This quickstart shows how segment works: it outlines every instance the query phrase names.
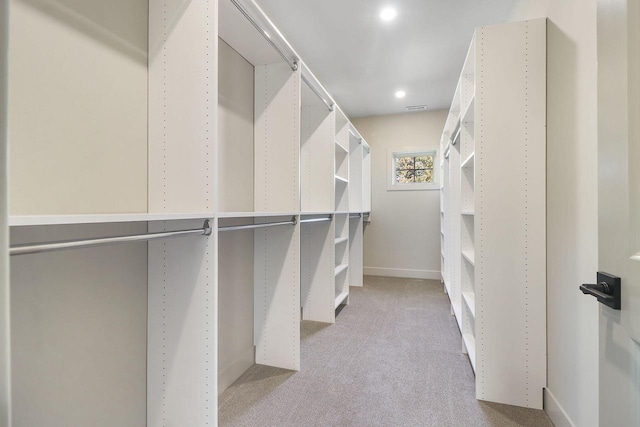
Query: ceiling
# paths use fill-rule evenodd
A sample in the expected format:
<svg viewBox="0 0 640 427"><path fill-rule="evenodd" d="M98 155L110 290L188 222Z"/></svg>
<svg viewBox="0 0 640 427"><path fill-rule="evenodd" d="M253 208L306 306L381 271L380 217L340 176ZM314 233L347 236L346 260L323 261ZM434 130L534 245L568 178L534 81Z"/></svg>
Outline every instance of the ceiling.
<svg viewBox="0 0 640 427"><path fill-rule="evenodd" d="M448 108L451 101L473 32L476 27L504 22L516 0L254 0L266 13L349 117L403 113L407 106L426 105L428 110ZM397 16L393 21L383 22L379 16L381 8L393 6L397 11ZM405 99L395 99L396 90L406 90Z"/></svg>

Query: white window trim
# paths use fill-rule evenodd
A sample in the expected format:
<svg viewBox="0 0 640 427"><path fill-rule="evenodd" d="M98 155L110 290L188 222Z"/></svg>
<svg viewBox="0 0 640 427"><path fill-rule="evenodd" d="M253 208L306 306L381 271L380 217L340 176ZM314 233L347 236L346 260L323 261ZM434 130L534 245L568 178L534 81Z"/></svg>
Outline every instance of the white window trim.
<svg viewBox="0 0 640 427"><path fill-rule="evenodd" d="M436 190L440 189L439 183L440 179L439 174L439 152L438 148L430 147L409 146L407 147L400 147L387 150L387 191L415 191ZM434 165L433 169L434 179L434 183L423 183L401 184L395 182L395 157L405 155L417 154L418 153L434 153Z"/></svg>

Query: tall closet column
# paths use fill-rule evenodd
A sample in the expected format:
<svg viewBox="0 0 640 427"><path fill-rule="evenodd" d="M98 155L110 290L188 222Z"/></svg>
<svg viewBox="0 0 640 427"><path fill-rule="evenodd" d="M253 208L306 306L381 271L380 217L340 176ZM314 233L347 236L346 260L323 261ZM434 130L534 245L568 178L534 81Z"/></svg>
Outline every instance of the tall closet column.
<svg viewBox="0 0 640 427"><path fill-rule="evenodd" d="M8 0L0 0L0 425L9 425L10 421L10 336L9 307L10 301L8 248L9 244L7 178L8 165L7 152L7 123L6 119L7 107L7 83L6 78L7 74Z"/></svg>
<svg viewBox="0 0 640 427"><path fill-rule="evenodd" d="M149 210L156 212L185 212L194 211L212 212L215 208L214 190L217 89L217 0L205 0L186 4L179 0L150 0L149 8ZM147 426L181 425L202 426L217 424L217 285L216 262L217 232L206 239L178 239L149 243L148 312ZM175 221L149 224L149 231L174 230L198 225L198 221Z"/></svg>

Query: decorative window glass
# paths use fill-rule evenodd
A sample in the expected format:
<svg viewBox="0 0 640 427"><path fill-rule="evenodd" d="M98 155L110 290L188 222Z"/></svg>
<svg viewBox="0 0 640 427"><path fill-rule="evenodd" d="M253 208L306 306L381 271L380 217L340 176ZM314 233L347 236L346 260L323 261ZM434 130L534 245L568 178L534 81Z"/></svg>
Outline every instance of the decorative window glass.
<svg viewBox="0 0 640 427"><path fill-rule="evenodd" d="M391 154L391 170L390 185L388 185L388 190L412 190L437 189L437 175L435 167L437 160L437 150L413 151L406 151L393 151Z"/></svg>

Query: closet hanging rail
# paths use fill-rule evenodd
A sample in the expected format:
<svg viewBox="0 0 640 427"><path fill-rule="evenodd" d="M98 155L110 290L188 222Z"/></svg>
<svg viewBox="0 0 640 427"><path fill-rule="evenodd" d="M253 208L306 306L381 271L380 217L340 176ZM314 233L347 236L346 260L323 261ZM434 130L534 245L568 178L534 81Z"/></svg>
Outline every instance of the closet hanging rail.
<svg viewBox="0 0 640 427"><path fill-rule="evenodd" d="M218 230L219 232L240 230L255 229L271 227L287 225L294 225L298 224L295 216L289 221L275 222L259 224L252 224L233 226L229 226L219 227Z"/></svg>
<svg viewBox="0 0 640 427"><path fill-rule="evenodd" d="M302 73L302 79L307 85L310 89L325 105L329 110L329 111L333 111L334 107L332 103L331 105L325 98L311 83Z"/></svg>
<svg viewBox="0 0 640 427"><path fill-rule="evenodd" d="M350 214L349 219L361 218L362 214L353 214L355 215L351 215Z"/></svg>
<svg viewBox="0 0 640 427"><path fill-rule="evenodd" d="M55 242L48 242L33 244L18 245L10 247L10 256L21 255L49 252L80 248L85 248L127 243L141 242L167 238L180 237L192 235L200 235L209 236L212 231L209 221L204 221L203 228L175 231L151 233L136 235L110 237L90 239L75 240Z"/></svg>
<svg viewBox="0 0 640 427"><path fill-rule="evenodd" d="M355 133L350 129L349 128L349 132L358 142L358 143L362 144L363 140L362 138Z"/></svg>
<svg viewBox="0 0 640 427"><path fill-rule="evenodd" d="M297 59L291 60L286 54L278 45L276 45L269 35L266 30L261 27L253 18L245 8L240 4L238 0L230 0L232 3L265 39L280 55L295 72L299 67Z"/></svg>
<svg viewBox="0 0 640 427"><path fill-rule="evenodd" d="M322 222L331 221L332 217L330 216L323 218L318 218L302 219L298 222L303 223L313 223Z"/></svg>

